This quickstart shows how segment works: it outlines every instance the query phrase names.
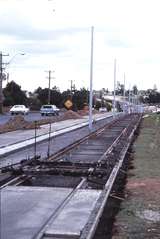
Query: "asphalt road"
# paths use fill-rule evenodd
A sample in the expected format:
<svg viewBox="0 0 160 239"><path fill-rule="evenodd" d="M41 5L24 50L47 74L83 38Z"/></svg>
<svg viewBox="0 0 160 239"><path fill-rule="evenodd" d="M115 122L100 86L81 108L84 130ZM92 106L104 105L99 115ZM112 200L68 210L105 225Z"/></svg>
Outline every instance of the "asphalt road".
<svg viewBox="0 0 160 239"><path fill-rule="evenodd" d="M27 121L34 121L47 118L50 118L50 116L40 116L42 115L38 112L30 112L29 114L24 116L24 119ZM0 125L2 125L6 123L8 121L10 120L8 119L15 117L10 115L12 114L8 113L5 113L7 114L0 115ZM62 114L64 113L59 113Z"/></svg>

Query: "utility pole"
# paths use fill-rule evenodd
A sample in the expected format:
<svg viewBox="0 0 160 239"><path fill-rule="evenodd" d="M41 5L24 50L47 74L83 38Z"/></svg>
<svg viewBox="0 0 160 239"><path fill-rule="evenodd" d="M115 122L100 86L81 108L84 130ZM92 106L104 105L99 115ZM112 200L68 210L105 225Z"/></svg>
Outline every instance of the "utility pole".
<svg viewBox="0 0 160 239"><path fill-rule="evenodd" d="M3 61L3 56L8 56L8 53L7 55L3 55L1 51L0 54L0 114L4 113L3 112L3 95L2 86L3 76L4 78L3 69L4 71L3 64L4 64Z"/></svg>
<svg viewBox="0 0 160 239"><path fill-rule="evenodd" d="M2 92L2 79L3 69L2 56L2 52L0 52L0 114L4 113L3 112L2 108L3 106L3 100L2 97L3 99Z"/></svg>
<svg viewBox="0 0 160 239"><path fill-rule="evenodd" d="M49 80L48 87L48 104L50 104L51 94L50 86L51 84L51 79L55 79L55 77L51 77L51 73L55 72L50 70L45 72L49 73L48 74L47 80L48 79Z"/></svg>
<svg viewBox="0 0 160 239"><path fill-rule="evenodd" d="M74 93L76 88L75 86L76 85L72 83L75 81L71 80L71 84L70 89L72 95Z"/></svg>
<svg viewBox="0 0 160 239"><path fill-rule="evenodd" d="M71 92L72 94L73 86L73 81L71 79Z"/></svg>

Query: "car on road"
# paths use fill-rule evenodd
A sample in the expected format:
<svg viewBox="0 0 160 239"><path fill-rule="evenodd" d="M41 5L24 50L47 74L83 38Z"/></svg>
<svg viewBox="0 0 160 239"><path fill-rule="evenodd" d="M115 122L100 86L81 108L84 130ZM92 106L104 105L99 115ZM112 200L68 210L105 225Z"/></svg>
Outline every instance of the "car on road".
<svg viewBox="0 0 160 239"><path fill-rule="evenodd" d="M105 107L101 107L100 109L99 107L99 112L107 112L107 108Z"/></svg>
<svg viewBox="0 0 160 239"><path fill-rule="evenodd" d="M41 110L40 108L40 112L42 116L47 115L45 116L52 115L59 115L59 110L60 112L59 108L56 107L56 105L42 105Z"/></svg>
<svg viewBox="0 0 160 239"><path fill-rule="evenodd" d="M160 114L160 110L159 106L156 110L156 113L159 114Z"/></svg>
<svg viewBox="0 0 160 239"><path fill-rule="evenodd" d="M24 105L14 105L10 110L11 115L18 114L27 115L29 112L29 108L28 108Z"/></svg>

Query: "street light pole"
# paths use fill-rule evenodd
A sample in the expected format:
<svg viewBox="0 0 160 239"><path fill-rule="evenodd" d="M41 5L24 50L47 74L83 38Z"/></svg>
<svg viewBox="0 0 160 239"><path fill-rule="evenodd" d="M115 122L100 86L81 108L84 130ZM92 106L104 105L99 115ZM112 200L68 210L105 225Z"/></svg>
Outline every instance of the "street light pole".
<svg viewBox="0 0 160 239"><path fill-rule="evenodd" d="M3 101L2 96L3 98L2 93L2 80L3 68L2 63L3 65L2 60L2 52L0 52L0 114L2 114L3 110L2 109L3 105Z"/></svg>
<svg viewBox="0 0 160 239"><path fill-rule="evenodd" d="M5 68L3 66L4 62L3 64L3 56L8 56L8 53L7 55L3 55L1 51L0 53L0 114L4 113L3 112L3 95L2 84L3 78L4 74L3 76L3 71Z"/></svg>
<svg viewBox="0 0 160 239"><path fill-rule="evenodd" d="M92 89L93 75L93 40L94 28L92 25L91 30L91 51L90 66L90 87L89 102L89 130L92 131L92 103L93 93Z"/></svg>
<svg viewBox="0 0 160 239"><path fill-rule="evenodd" d="M3 63L3 56L9 56L9 54L5 55L1 53L3 52L0 52L0 114L4 113L3 112L3 97L2 84L3 78L4 76L3 71L6 69L7 65L9 65L16 56L20 54L21 55L25 55L25 53L18 53L13 56L8 63ZM3 65L4 64L6 65L4 68Z"/></svg>
<svg viewBox="0 0 160 239"><path fill-rule="evenodd" d="M10 62L6 63L6 65L10 65L10 64L14 59L17 55L25 56L24 55L26 54L24 53L17 53L8 61Z"/></svg>

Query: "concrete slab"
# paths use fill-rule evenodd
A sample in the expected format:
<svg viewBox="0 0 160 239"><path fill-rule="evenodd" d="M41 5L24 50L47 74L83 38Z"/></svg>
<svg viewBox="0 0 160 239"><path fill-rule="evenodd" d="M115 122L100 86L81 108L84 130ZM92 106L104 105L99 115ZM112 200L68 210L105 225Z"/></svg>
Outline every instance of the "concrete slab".
<svg viewBox="0 0 160 239"><path fill-rule="evenodd" d="M88 221L90 215L93 210L96 203L100 195L101 191L95 190L78 190L73 196L63 209L56 219L52 222L46 231L44 235L55 238L71 238L75 239L80 237L81 233L81 232Z"/></svg>
<svg viewBox="0 0 160 239"><path fill-rule="evenodd" d="M94 150L103 150L101 151L105 150L105 146L103 145L97 145L99 146L87 144L82 144L84 145L80 145L79 148L81 150L87 150L85 149L89 150L87 149Z"/></svg>
<svg viewBox="0 0 160 239"><path fill-rule="evenodd" d="M97 155L98 156L103 154L104 150L103 151L101 150L87 149L82 150L84 149L79 149L77 150L76 151L76 152L72 154L73 156L76 155L87 155L85 156L89 155L89 156L93 155Z"/></svg>
<svg viewBox="0 0 160 239"><path fill-rule="evenodd" d="M30 187L18 187L12 186L14 187L10 187L4 188L1 192L1 222L0 227L1 235L1 239L29 239L34 238L39 231L42 227L55 212L59 206L63 203L67 196L71 193L72 189L60 188Z"/></svg>
<svg viewBox="0 0 160 239"><path fill-rule="evenodd" d="M98 155L71 155L71 158L70 156L69 161L74 162L72 163L77 162L90 163L90 162L94 163L92 162L97 162L97 161L100 157L102 154Z"/></svg>

